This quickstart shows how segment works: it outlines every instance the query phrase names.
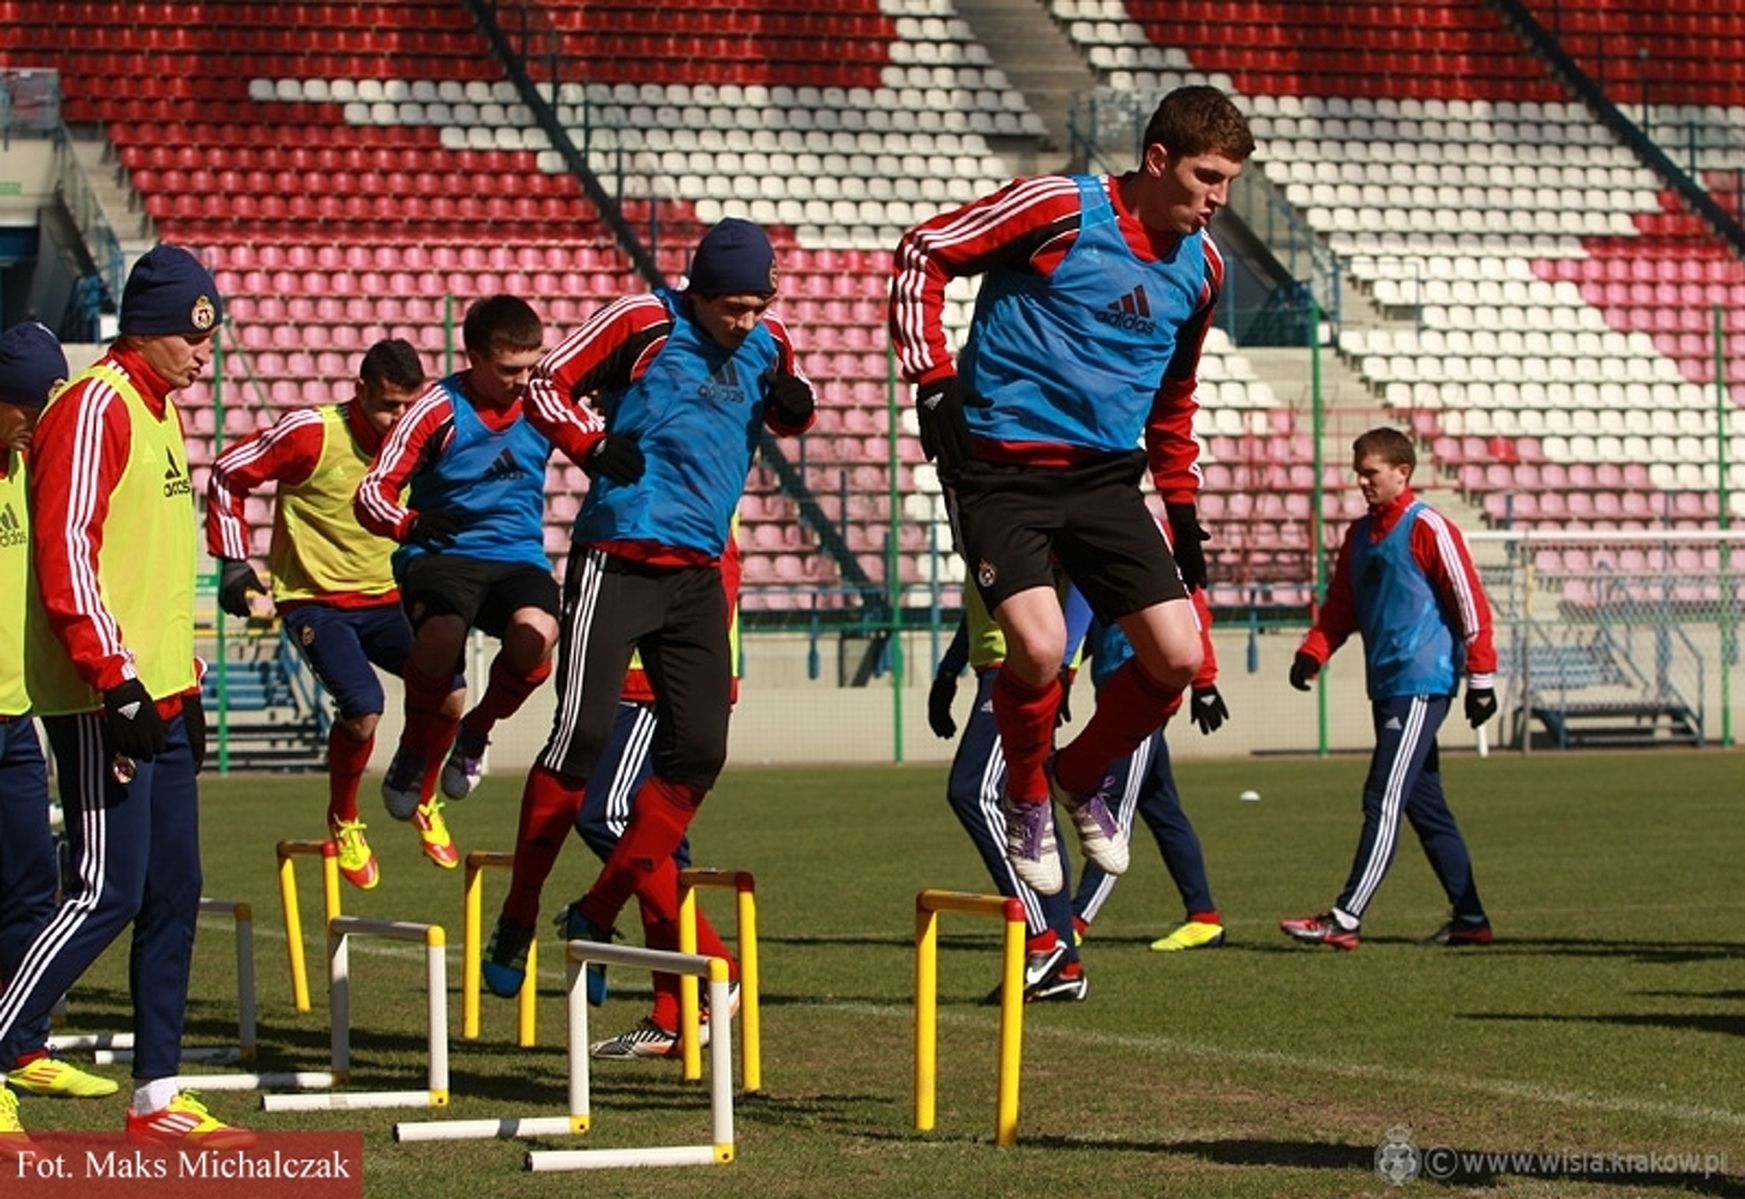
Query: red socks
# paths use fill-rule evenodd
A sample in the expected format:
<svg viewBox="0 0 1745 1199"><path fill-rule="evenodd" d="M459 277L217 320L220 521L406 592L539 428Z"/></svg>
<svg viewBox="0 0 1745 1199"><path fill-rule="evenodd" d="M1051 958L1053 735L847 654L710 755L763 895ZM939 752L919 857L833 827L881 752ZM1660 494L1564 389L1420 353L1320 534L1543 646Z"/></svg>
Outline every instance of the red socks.
<svg viewBox="0 0 1745 1199"><path fill-rule="evenodd" d="M528 927L536 926L542 888L573 827L584 798L584 785L536 764L528 774L521 803L510 890L502 906L502 914Z"/></svg>
<svg viewBox="0 0 1745 1199"><path fill-rule="evenodd" d="M1056 754L1055 778L1065 789L1082 795L1096 788L1102 771L1112 762L1131 754L1145 738L1160 727L1170 703L1180 697L1183 689L1162 685L1145 673L1136 659L1130 659L1107 680L1098 693L1093 713L1080 735Z"/></svg>
<svg viewBox="0 0 1745 1199"><path fill-rule="evenodd" d="M419 796L427 801L434 794L445 756L454 738L458 720L443 714L441 710L452 690L452 675L426 676L408 661L403 676L406 691L405 710L405 725L400 744L418 755L425 768Z"/></svg>
<svg viewBox="0 0 1745 1199"><path fill-rule="evenodd" d="M462 722L469 736L487 740L496 722L515 714L531 693L552 673L552 662L547 659L525 675L507 662L504 652L499 651L492 660L486 691L476 706L464 718Z"/></svg>
<svg viewBox="0 0 1745 1199"><path fill-rule="evenodd" d="M337 720L330 728L328 739L328 765L330 792L328 815L330 823L358 820L357 794L361 778L371 757L375 742L374 734L361 741L352 736Z"/></svg>
<svg viewBox="0 0 1745 1199"><path fill-rule="evenodd" d="M678 975L656 972L653 976L654 1004L651 1018L660 1028L678 1030L680 1007L680 979ZM697 952L705 956L719 957L728 962L730 980L739 978L739 964L728 950L699 905L697 916ZM645 943L650 948L678 951L679 947L678 922L652 920L645 904L642 908ZM676 903L676 865L672 878Z"/></svg>
<svg viewBox="0 0 1745 1199"><path fill-rule="evenodd" d="M653 776L646 781L635 797L628 826L587 895L580 901L582 914L599 928L610 928L633 893L655 920L677 920L676 871L670 860L706 793L703 789ZM667 877L660 878L663 867Z"/></svg>
<svg viewBox="0 0 1745 1199"><path fill-rule="evenodd" d="M1042 767L1051 748L1055 721L1061 697L1061 687L1058 676L1051 676L1042 686L1033 686L1010 671L1002 668L993 687L993 711L1006 761L1008 792L1014 799L1025 802L1045 802L1050 795Z"/></svg>

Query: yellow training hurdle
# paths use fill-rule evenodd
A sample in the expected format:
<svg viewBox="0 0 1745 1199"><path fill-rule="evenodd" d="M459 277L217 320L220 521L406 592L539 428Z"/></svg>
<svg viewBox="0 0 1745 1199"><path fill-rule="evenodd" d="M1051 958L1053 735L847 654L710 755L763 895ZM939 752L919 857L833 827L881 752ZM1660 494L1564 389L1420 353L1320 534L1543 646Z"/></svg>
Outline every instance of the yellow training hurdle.
<svg viewBox="0 0 1745 1199"><path fill-rule="evenodd" d="M680 920L680 953L693 955L697 953L697 912L695 891L700 888L732 888L737 894L737 934L741 990L742 1088L749 1093L761 1091L761 1024L759 1000L760 985L755 880L749 872L694 867L679 872ZM687 974L680 979L683 1077L690 1082L702 1078L698 976Z"/></svg>
<svg viewBox="0 0 1745 1199"><path fill-rule="evenodd" d="M295 1009L301 1014L311 1010L295 869L295 858L299 856L319 856L322 860L324 911L323 928L330 926L333 919L342 914L336 845L330 840L281 840L276 847L279 883Z"/></svg>
<svg viewBox="0 0 1745 1199"><path fill-rule="evenodd" d="M1004 923L995 1142L1003 1147L1016 1143L1018 1125L1026 928L1022 904L1016 899L925 888L916 898L915 1126L918 1131L933 1130L936 1120L937 1045L937 976L938 914L945 910L1003 919Z"/></svg>
<svg viewBox="0 0 1745 1199"><path fill-rule="evenodd" d="M514 853L473 850L465 856L463 934L462 1033L463 1039L477 1039L480 1034L480 996L483 943L482 933L483 875L485 870L494 868L513 869ZM528 948L525 979L518 997L518 1046L523 1048L535 1046L538 955L536 934Z"/></svg>

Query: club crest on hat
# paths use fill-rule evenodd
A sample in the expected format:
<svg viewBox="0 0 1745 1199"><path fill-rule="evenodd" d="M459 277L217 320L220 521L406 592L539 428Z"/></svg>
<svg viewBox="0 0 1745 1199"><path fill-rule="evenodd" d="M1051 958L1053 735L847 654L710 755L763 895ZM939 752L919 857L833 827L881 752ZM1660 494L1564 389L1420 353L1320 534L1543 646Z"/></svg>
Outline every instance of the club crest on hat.
<svg viewBox="0 0 1745 1199"><path fill-rule="evenodd" d="M195 330L202 332L210 330L216 322L216 307L211 297L205 294L200 294L195 301L190 312L190 320Z"/></svg>

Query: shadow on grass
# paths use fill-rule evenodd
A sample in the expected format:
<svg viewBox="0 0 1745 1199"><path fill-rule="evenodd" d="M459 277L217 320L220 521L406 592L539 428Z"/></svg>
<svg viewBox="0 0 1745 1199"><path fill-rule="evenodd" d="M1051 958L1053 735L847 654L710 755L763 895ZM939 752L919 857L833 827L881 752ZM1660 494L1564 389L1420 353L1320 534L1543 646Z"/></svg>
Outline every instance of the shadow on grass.
<svg viewBox="0 0 1745 1199"><path fill-rule="evenodd" d="M1650 997L1698 999L1721 1001L1745 1001L1745 990L1689 991L1674 991L1652 990L1635 993Z"/></svg>
<svg viewBox="0 0 1745 1199"><path fill-rule="evenodd" d="M1628 958L1644 964L1675 964L1734 959L1745 961L1745 942L1628 940L1570 937L1522 938L1500 938L1489 946L1461 951L1486 956L1505 956L1524 954L1581 957L1609 957ZM1378 944L1393 940L1409 943L1406 939L1375 938Z"/></svg>
<svg viewBox="0 0 1745 1199"><path fill-rule="evenodd" d="M759 933L759 946L778 945L802 948L853 947L880 947L902 949L912 952L914 948L913 933L886 935L851 934L814 936L772 936ZM947 949L985 948L1000 943L997 935L980 936L961 934L941 933L938 939L939 947Z"/></svg>
<svg viewBox="0 0 1745 1199"><path fill-rule="evenodd" d="M1735 1036L1745 1036L1745 1015L1732 1015L1709 1013L1615 1013L1588 1015L1578 1015L1563 1013L1465 1013L1461 1019L1545 1023L1589 1023L1631 1027L1661 1027L1676 1030L1693 1030Z"/></svg>
<svg viewBox="0 0 1745 1199"><path fill-rule="evenodd" d="M1020 1133L1018 1147L1074 1151L1091 1150L1198 1158L1219 1165L1322 1170L1354 1170L1370 1175L1376 1171L1376 1147L1242 1138L1228 1140L1164 1142L1052 1135L1026 1136ZM1474 1187L1498 1187L1507 1178L1541 1178L1558 1181L1626 1184L1632 1188L1659 1189L1731 1199L1745 1199L1745 1181L1735 1177L1688 1172L1636 1173L1566 1170L1553 1161L1549 1169L1539 1164L1542 1155L1535 1151L1482 1150L1436 1147L1444 1156L1435 1159L1453 1166L1447 1177L1432 1177L1421 1171L1414 1181L1468 1190ZM880 1131L861 1134L871 1140L981 1145L989 1143L987 1136Z"/></svg>

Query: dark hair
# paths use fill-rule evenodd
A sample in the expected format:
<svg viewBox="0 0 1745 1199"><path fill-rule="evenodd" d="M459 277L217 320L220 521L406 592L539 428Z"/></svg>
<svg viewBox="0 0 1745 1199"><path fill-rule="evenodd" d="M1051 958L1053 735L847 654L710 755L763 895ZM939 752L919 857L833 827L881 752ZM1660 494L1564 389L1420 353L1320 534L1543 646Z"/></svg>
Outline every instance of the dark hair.
<svg viewBox="0 0 1745 1199"><path fill-rule="evenodd" d="M1354 460L1359 461L1372 455L1380 457L1389 464L1395 466L1415 467L1416 462L1414 446L1410 438L1398 430L1390 427L1378 427L1362 434L1353 441Z"/></svg>
<svg viewBox="0 0 1745 1199"><path fill-rule="evenodd" d="M406 340L399 338L378 340L364 355L359 370L359 378L366 387L371 388L386 385L405 391L416 390L424 384L426 376L418 351Z"/></svg>
<svg viewBox="0 0 1745 1199"><path fill-rule="evenodd" d="M543 340L543 327L540 318L530 305L516 296L501 294L475 301L468 309L463 322L463 343L467 351L491 358L500 350L535 350L541 347Z"/></svg>
<svg viewBox="0 0 1745 1199"><path fill-rule="evenodd" d="M1178 88L1164 96L1149 120L1144 135L1144 145L1161 144L1175 157L1187 157L1217 152L1237 162L1245 161L1255 150L1255 142L1245 117L1222 91L1207 85L1191 85Z"/></svg>

